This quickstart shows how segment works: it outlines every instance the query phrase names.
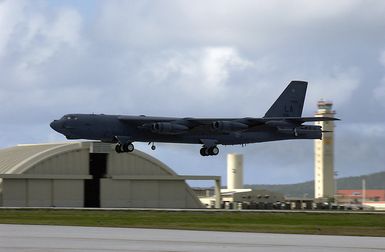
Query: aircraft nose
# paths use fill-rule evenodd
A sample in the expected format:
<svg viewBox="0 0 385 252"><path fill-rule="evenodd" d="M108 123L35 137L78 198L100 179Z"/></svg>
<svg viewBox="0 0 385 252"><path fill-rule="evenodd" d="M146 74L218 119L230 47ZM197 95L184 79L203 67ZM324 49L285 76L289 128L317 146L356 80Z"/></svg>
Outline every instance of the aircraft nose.
<svg viewBox="0 0 385 252"><path fill-rule="evenodd" d="M58 131L61 127L61 122L60 124L59 120L55 120L50 123L50 127L56 131Z"/></svg>

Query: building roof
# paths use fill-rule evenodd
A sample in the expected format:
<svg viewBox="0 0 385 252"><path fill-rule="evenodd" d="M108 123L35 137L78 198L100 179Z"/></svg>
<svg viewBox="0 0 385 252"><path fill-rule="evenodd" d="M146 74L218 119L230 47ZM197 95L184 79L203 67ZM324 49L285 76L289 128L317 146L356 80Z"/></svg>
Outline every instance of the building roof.
<svg viewBox="0 0 385 252"><path fill-rule="evenodd" d="M372 198L376 198L380 201L385 201L385 190L378 190L368 189L370 190L365 190L365 198L368 199ZM361 199L363 196L363 190L359 189L357 190L337 190L337 194L340 195L347 197Z"/></svg>
<svg viewBox="0 0 385 252"><path fill-rule="evenodd" d="M31 144L25 144L3 149L0 149L0 174L21 174L40 162L56 155L78 150L91 149L93 145L104 144L97 142L68 142L64 143ZM150 162L159 167L168 174L175 177L177 174L165 164L160 161L141 151L136 150L129 155L140 157ZM110 148L112 153L112 148Z"/></svg>
<svg viewBox="0 0 385 252"><path fill-rule="evenodd" d="M72 150L75 148L80 148L82 144L78 142L76 143L66 143L44 144L33 144L19 145L12 147L0 150L0 174L18 174L22 173L31 166L44 159L57 154L61 152Z"/></svg>

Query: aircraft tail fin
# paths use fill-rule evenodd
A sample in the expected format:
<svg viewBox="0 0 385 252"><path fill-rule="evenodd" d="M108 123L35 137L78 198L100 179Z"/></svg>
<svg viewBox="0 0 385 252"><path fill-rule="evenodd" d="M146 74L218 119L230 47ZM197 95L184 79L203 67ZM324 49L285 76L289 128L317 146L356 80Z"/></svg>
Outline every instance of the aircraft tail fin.
<svg viewBox="0 0 385 252"><path fill-rule="evenodd" d="M291 81L290 83L266 113L264 117L266 118L271 117L301 117L306 93L307 85L308 83L304 81Z"/></svg>

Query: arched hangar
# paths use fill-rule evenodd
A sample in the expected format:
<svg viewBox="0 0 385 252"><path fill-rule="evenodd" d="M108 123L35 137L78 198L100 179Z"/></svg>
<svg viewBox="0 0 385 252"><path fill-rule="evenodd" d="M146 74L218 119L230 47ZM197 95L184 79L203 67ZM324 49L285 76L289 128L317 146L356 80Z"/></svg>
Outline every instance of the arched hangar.
<svg viewBox="0 0 385 252"><path fill-rule="evenodd" d="M70 142L68 143L21 145L0 150L0 205L6 207L135 207L140 208L144 207L165 208L203 208L202 204L185 181L186 177L177 175L174 171L158 160L142 152L136 150L129 154L118 154L113 151L111 145L97 142Z"/></svg>

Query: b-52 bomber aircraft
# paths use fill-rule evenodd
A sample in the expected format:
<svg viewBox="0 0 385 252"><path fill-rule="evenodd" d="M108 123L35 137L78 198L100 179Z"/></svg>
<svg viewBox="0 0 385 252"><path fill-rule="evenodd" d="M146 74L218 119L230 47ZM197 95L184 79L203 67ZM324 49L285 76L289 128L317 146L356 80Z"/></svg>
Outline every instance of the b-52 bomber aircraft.
<svg viewBox="0 0 385 252"><path fill-rule="evenodd" d="M243 118L183 118L139 116L92 114L66 114L59 120L54 120L50 125L54 130L66 136L67 139L81 139L98 140L109 143L116 143L115 151L119 153L126 152L132 152L134 148L133 142L148 142L153 150L155 149L154 142L201 144L200 154L204 156L215 155L219 153L218 145L241 145L260 142L296 139L322 139L322 131L321 126L311 125L303 125L307 122L339 120L331 117L301 117L308 82L300 81L292 81L282 93L262 118L247 117Z"/></svg>

